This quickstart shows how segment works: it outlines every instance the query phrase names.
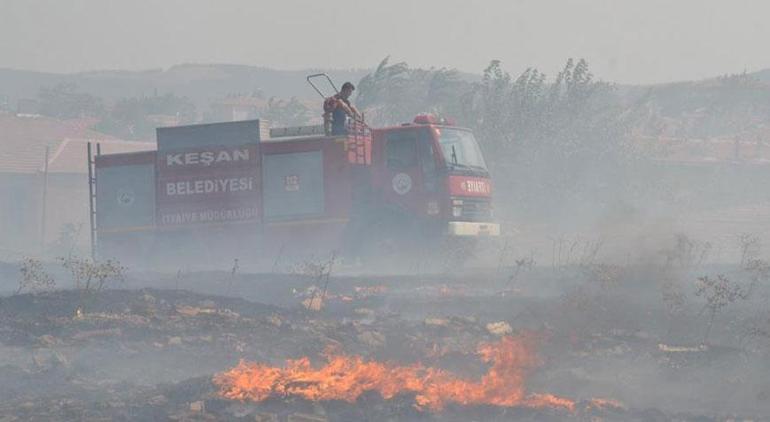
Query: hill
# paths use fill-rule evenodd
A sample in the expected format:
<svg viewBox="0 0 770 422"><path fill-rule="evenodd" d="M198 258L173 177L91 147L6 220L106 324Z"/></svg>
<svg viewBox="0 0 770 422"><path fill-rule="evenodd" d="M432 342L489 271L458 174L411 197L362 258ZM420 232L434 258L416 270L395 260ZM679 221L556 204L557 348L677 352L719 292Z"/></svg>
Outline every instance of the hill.
<svg viewBox="0 0 770 422"><path fill-rule="evenodd" d="M255 96L265 100L271 97L287 99L292 97L315 102L319 97L305 81L306 75L326 71L339 84L347 80L357 83L373 69L325 69L281 70L262 67L227 64L180 64L164 70L127 71L113 70L62 74L0 68L0 109L15 111L20 99L36 98L41 88L67 84L75 87L75 91L104 100L108 109L118 99L145 97L169 94L189 98L199 112L205 113L209 111L213 102L224 97ZM709 138L730 136L737 133L751 132L758 126L765 127L770 120L770 68L751 73L724 76L697 81L688 81L651 85L615 85L621 106L641 110L646 117L640 132L652 136ZM412 100L419 103L419 110L432 109L420 90ZM462 81L480 81L481 74L459 73ZM458 101L464 92L446 92L451 101ZM420 72L425 78L432 71L425 69Z"/></svg>
<svg viewBox="0 0 770 422"><path fill-rule="evenodd" d="M141 71L103 71L68 74L47 73L12 69L0 69L0 101L13 108L20 98L35 98L40 88L62 84L74 84L78 91L109 100L127 97L136 97L169 93L190 98L199 108L205 108L212 98L220 98L229 94L249 94L260 92L266 97L276 96L282 98L314 98L318 95L305 83L305 75L326 71L339 83L346 80L357 81L370 71L363 69L341 70L308 69L304 70L279 70L262 67L222 64L181 64L165 70L160 69Z"/></svg>

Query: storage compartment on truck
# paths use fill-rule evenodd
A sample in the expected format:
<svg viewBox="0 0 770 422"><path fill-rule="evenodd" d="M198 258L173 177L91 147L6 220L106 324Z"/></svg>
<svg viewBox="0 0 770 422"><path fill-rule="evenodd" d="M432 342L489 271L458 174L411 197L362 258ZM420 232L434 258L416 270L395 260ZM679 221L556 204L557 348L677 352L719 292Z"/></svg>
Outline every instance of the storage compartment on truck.
<svg viewBox="0 0 770 422"><path fill-rule="evenodd" d="M286 219L322 215L325 210L323 156L322 151L306 151L263 155L262 161L263 167L263 203L265 219Z"/></svg>
<svg viewBox="0 0 770 422"><path fill-rule="evenodd" d="M100 232L135 230L153 228L155 220L155 151L134 153L96 156L96 177L98 181L96 185L96 225Z"/></svg>

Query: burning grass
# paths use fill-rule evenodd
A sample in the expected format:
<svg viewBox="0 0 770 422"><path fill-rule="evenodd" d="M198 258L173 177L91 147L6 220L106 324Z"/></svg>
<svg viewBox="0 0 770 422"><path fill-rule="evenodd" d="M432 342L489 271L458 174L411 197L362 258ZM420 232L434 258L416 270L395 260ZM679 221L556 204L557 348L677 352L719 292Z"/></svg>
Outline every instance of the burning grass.
<svg viewBox="0 0 770 422"><path fill-rule="evenodd" d="M222 397L235 400L250 400L260 402L272 397L299 397L314 401L341 400L353 403L365 392L376 391L386 400L401 394L414 394L416 407L421 410L440 411L449 403L465 405L493 405L509 407L554 407L574 411L576 405L572 400L547 394L527 394L525 390L526 376L541 363L535 352L535 335L524 334L516 337L506 336L497 342L480 344L477 351L481 360L490 365L488 371L478 380L465 379L447 370L415 364L408 366L365 360L361 357L329 353L326 364L319 368L313 368L308 357L288 361L284 368L273 367L259 363L241 362L235 368L215 376L214 380Z"/></svg>

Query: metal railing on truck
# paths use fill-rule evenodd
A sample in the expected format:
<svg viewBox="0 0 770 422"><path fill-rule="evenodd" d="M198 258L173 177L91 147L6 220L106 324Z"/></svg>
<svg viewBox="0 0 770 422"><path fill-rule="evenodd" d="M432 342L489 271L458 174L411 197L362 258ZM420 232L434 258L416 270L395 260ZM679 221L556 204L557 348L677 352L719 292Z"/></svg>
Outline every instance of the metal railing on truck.
<svg viewBox="0 0 770 422"><path fill-rule="evenodd" d="M347 124L347 139L345 142L345 150L348 154L348 161L354 164L363 165L371 165L371 140L372 142L371 130L364 120L363 115L360 120L350 119ZM324 92L313 80L320 79L326 81L331 88L334 94L338 94L339 90L327 73L319 73L306 76L306 79L313 89L324 99L330 98L329 92ZM328 134L328 128L323 126L324 131Z"/></svg>
<svg viewBox="0 0 770 422"><path fill-rule="evenodd" d="M348 161L354 164L363 165L371 165L371 147L372 139L371 130L365 122L361 121L351 120L348 124L348 133L345 148L348 153Z"/></svg>

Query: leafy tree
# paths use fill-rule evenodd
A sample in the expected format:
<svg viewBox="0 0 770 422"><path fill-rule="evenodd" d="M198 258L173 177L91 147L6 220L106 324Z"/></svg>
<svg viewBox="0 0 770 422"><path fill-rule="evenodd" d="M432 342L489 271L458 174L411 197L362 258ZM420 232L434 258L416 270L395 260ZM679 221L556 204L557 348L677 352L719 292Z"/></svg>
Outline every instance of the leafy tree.
<svg viewBox="0 0 770 422"><path fill-rule="evenodd" d="M279 99L275 97L271 97L268 101L268 105L262 116L277 126L299 126L307 124L309 120L310 110L294 96L288 101Z"/></svg>
<svg viewBox="0 0 770 422"><path fill-rule="evenodd" d="M613 85L595 81L586 61L569 59L550 84L545 74L534 68L527 69L515 78L502 69L499 61L494 61L485 69L482 80L474 86L470 101L465 102L464 123L474 128L483 145L495 175L514 182L506 185L520 209L524 205L540 211L544 209L563 209L556 204L565 200L590 200L601 194L596 187L618 189L607 182L622 180L618 175L634 154L628 134L634 115L615 98Z"/></svg>
<svg viewBox="0 0 770 422"><path fill-rule="evenodd" d="M461 112L461 97L459 93L468 91L470 85L460 79L457 71L449 69L413 69L403 62L390 64L389 57L385 57L373 72L361 79L357 89L356 105L367 113L367 120L371 123L377 125L393 124L411 121L416 114L428 112L446 116L455 116Z"/></svg>
<svg viewBox="0 0 770 422"><path fill-rule="evenodd" d="M628 188L621 184L623 173L637 155L629 137L638 117L637 104L626 105L621 102L612 85L595 80L586 61L569 59L559 73L550 81L542 71L529 67L515 78L503 69L500 61L492 60L477 83L463 80L455 70L439 69L413 69L403 62L391 64L386 57L374 71L360 80L356 102L367 114L369 122L378 125L409 121L418 113L431 112L455 118L460 125L472 128L480 142L495 177L506 182L497 185L501 197L515 198L516 210L520 211L527 207L537 215L542 215L543 210L562 210L564 200L590 202L604 201L617 196L618 190Z"/></svg>
<svg viewBox="0 0 770 422"><path fill-rule="evenodd" d="M102 117L106 112L102 99L98 98L86 93L76 92L76 84L63 83L50 87L43 87L39 90L38 99L40 106L39 112L43 115L64 119L69 119L87 116L92 117Z"/></svg>
<svg viewBox="0 0 770 422"><path fill-rule="evenodd" d="M196 107L188 97L180 97L169 93L161 96L155 96L128 98L124 98L117 101L110 112L95 128L101 131L130 139L144 139L153 137L155 129L159 124L150 118L155 115L176 117L180 124L195 122L197 118Z"/></svg>
<svg viewBox="0 0 770 422"><path fill-rule="evenodd" d="M379 64L373 73L368 74L360 80L357 90L356 103L362 110L370 111L375 114L379 120L393 119L395 112L393 101L405 92L407 84L406 79L409 69L407 64L403 62L393 64L389 64L389 57L385 57Z"/></svg>

